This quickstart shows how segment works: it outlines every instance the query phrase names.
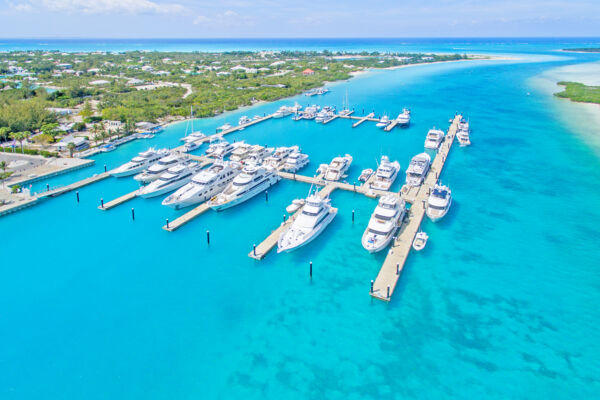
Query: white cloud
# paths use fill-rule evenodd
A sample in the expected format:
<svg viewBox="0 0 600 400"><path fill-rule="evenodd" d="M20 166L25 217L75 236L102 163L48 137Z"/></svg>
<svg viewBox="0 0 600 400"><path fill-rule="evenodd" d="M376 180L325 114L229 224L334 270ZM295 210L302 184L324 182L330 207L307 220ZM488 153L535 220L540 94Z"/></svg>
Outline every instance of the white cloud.
<svg viewBox="0 0 600 400"><path fill-rule="evenodd" d="M229 27L235 25L239 26L243 25L248 26L254 24L255 20L253 17L245 15L241 15L234 11L230 10L227 10L223 12L213 15L215 16L210 17L203 15L198 15L193 21L194 24L199 25L201 24L213 26Z"/></svg>
<svg viewBox="0 0 600 400"><path fill-rule="evenodd" d="M44 0L29 0L16 3L10 3L11 8L20 11L44 10L74 13L93 14L125 13L130 14L182 14L187 10L185 6L175 3L160 3L149 0Z"/></svg>

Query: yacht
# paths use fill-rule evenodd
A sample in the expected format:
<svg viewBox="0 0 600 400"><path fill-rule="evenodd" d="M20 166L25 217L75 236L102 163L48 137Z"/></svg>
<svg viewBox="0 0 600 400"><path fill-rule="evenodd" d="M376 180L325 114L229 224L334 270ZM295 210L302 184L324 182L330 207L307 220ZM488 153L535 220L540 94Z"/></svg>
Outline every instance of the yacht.
<svg viewBox="0 0 600 400"><path fill-rule="evenodd" d="M367 227L362 237L362 244L365 249L371 253L377 252L383 249L389 244L398 228L401 224L406 213L405 201L395 195L388 195L381 197L371 217Z"/></svg>
<svg viewBox="0 0 600 400"><path fill-rule="evenodd" d="M431 161L431 157L426 153L420 153L412 158L409 166L406 171L406 184L413 187L420 186L423 182L426 175L429 170Z"/></svg>
<svg viewBox="0 0 600 400"><path fill-rule="evenodd" d="M200 171L199 173L193 176L191 181L180 188L174 193L167 197L161 204L177 209L188 207L208 200L222 191L240 172L240 165L236 163L223 161L217 161L208 168Z"/></svg>
<svg viewBox="0 0 600 400"><path fill-rule="evenodd" d="M425 246L428 240L428 236L426 232L420 231L415 236L412 247L417 251L421 251Z"/></svg>
<svg viewBox="0 0 600 400"><path fill-rule="evenodd" d="M294 112L295 112L295 108L294 107L282 106L273 114L272 118L282 118L289 115Z"/></svg>
<svg viewBox="0 0 600 400"><path fill-rule="evenodd" d="M224 131L228 130L232 128L232 125L228 124L230 123L225 123L225 124L217 128L217 130Z"/></svg>
<svg viewBox="0 0 600 400"><path fill-rule="evenodd" d="M404 108L402 113L398 115L397 119L398 123L398 125L402 127L406 127L410 125L410 121L411 113L409 109L405 108Z"/></svg>
<svg viewBox="0 0 600 400"><path fill-rule="evenodd" d="M471 145L469 131L459 130L456 135L457 138L459 142L460 147L463 147Z"/></svg>
<svg viewBox="0 0 600 400"><path fill-rule="evenodd" d="M298 121L304 119L304 118L303 114L299 113L297 113L291 118L295 121Z"/></svg>
<svg viewBox="0 0 600 400"><path fill-rule="evenodd" d="M428 199L426 211L427 216L434 222L435 222L444 217L447 213L452 203L451 191L448 186L443 185L437 182L430 194Z"/></svg>
<svg viewBox="0 0 600 400"><path fill-rule="evenodd" d="M175 190L188 183L192 178L200 169L200 165L194 161L190 163L181 163L170 168L157 179L139 190L138 195L143 198L149 198L158 196Z"/></svg>
<svg viewBox="0 0 600 400"><path fill-rule="evenodd" d="M329 165L324 175L325 180L333 181L337 181L344 177L344 173L348 170L353 160L352 156L347 154L343 157L335 157Z"/></svg>
<svg viewBox="0 0 600 400"><path fill-rule="evenodd" d="M259 166L247 165L242 170L224 190L224 191L213 197L207 204L213 209L218 211L229 208L246 201L277 183L281 178L274 169Z"/></svg>
<svg viewBox="0 0 600 400"><path fill-rule="evenodd" d="M263 160L269 156L270 156L274 149L272 148L267 148L263 146L259 145L252 145L249 152L248 157L243 161L258 164L262 163Z"/></svg>
<svg viewBox="0 0 600 400"><path fill-rule="evenodd" d="M112 151L116 149L116 146L114 144L110 143L105 145L104 144L101 148L101 151L104 152L108 152Z"/></svg>
<svg viewBox="0 0 600 400"><path fill-rule="evenodd" d="M153 163L157 161L161 158L169 154L169 150L165 149L156 150L152 148L148 150L140 153L135 157L128 162L111 171L110 175L117 177L123 177L133 175L139 173Z"/></svg>
<svg viewBox="0 0 600 400"><path fill-rule="evenodd" d="M246 116L243 116L239 118L238 124L240 125L244 125L249 123L253 121L248 117Z"/></svg>
<svg viewBox="0 0 600 400"><path fill-rule="evenodd" d="M238 142L233 145L234 149L231 154L230 156L230 160L238 162L240 162L245 159L249 157L252 146L249 144L242 142Z"/></svg>
<svg viewBox="0 0 600 400"><path fill-rule="evenodd" d="M371 188L381 190L389 190L389 189L397 177L400 170L400 165L398 161L390 162L388 156L382 156L380 165L378 167L375 173L375 178L370 184Z"/></svg>
<svg viewBox="0 0 600 400"><path fill-rule="evenodd" d="M223 158L234 150L234 146L230 143L224 140L212 143L211 143L205 153L206 156L214 158Z"/></svg>
<svg viewBox="0 0 600 400"><path fill-rule="evenodd" d="M182 157L176 154L171 154L167 156L162 158L157 162L153 164L145 170L138 174L134 176L135 180L141 183L149 183L159 178L162 173L166 172L170 168L175 166L181 161Z"/></svg>
<svg viewBox="0 0 600 400"><path fill-rule="evenodd" d="M380 120L376 125L376 127L380 128L384 128L388 126L390 123L389 117L387 115L383 115Z"/></svg>
<svg viewBox="0 0 600 400"><path fill-rule="evenodd" d="M195 150L201 147L203 143L200 141L195 141L191 142L188 142L184 144L183 148L183 152L187 153Z"/></svg>
<svg viewBox="0 0 600 400"><path fill-rule="evenodd" d="M288 228L279 236L278 243L278 253L286 251L291 251L307 244L313 240L326 228L336 215L338 210L331 206L330 198L322 198L316 193L307 197L301 211Z"/></svg>
<svg viewBox="0 0 600 400"><path fill-rule="evenodd" d="M254 117L253 115L252 121L256 121L262 119L263 117L259 115L255 115Z"/></svg>
<svg viewBox="0 0 600 400"><path fill-rule="evenodd" d="M359 181L364 183L368 181L371 176L372 176L374 172L373 169L369 168L368 169L364 169L358 179Z"/></svg>
<svg viewBox="0 0 600 400"><path fill-rule="evenodd" d="M462 118L458 126L458 130L469 132L470 132L470 126L469 121Z"/></svg>
<svg viewBox="0 0 600 400"><path fill-rule="evenodd" d="M425 142L425 148L428 149L437 150L439 147L444 138L444 132L435 128L428 131Z"/></svg>
<svg viewBox="0 0 600 400"><path fill-rule="evenodd" d="M197 132L193 132L186 136L182 138L181 137L181 141L186 142L184 143L189 143L197 141L206 137L206 135L199 131L195 131Z"/></svg>
<svg viewBox="0 0 600 400"><path fill-rule="evenodd" d="M309 156L305 154L298 152L293 152L288 156L282 169L286 171L294 173L298 171L309 163Z"/></svg>
<svg viewBox="0 0 600 400"><path fill-rule="evenodd" d="M264 159L264 163L266 166L270 166L274 168L278 168L286 159L291 153L295 152L299 152L300 150L299 146L294 146L290 147L280 147L276 148L274 153Z"/></svg>

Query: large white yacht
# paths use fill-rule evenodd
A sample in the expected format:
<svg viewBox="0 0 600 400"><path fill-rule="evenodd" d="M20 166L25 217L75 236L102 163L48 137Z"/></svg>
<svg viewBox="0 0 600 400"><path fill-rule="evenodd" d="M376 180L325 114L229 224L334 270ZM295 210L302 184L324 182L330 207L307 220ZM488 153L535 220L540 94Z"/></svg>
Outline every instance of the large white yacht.
<svg viewBox="0 0 600 400"><path fill-rule="evenodd" d="M286 106L281 106L272 116L272 118L282 118L289 115L294 112L295 112L295 108Z"/></svg>
<svg viewBox="0 0 600 400"><path fill-rule="evenodd" d="M468 120L462 119L459 124L458 126L458 130L456 136L458 140L461 147L468 146L471 144L470 139L470 125Z"/></svg>
<svg viewBox="0 0 600 400"><path fill-rule="evenodd" d="M450 207L452 202L451 191L448 186L443 185L437 182L430 194L428 199L426 211L427 216L434 222L438 221L440 219L446 215Z"/></svg>
<svg viewBox="0 0 600 400"><path fill-rule="evenodd" d="M406 171L406 184L413 187L420 186L423 182L426 175L429 170L431 161L431 157L426 153L421 153L413 157Z"/></svg>
<svg viewBox="0 0 600 400"><path fill-rule="evenodd" d="M234 150L234 146L230 143L224 140L216 142L210 144L205 152L206 156L219 159L224 157L229 154Z"/></svg>
<svg viewBox="0 0 600 400"><path fill-rule="evenodd" d="M218 211L237 205L255 196L278 182L281 178L274 169L257 166L249 165L243 168L241 173L237 175L229 185L220 193L211 199L208 203L210 207Z"/></svg>
<svg viewBox="0 0 600 400"><path fill-rule="evenodd" d="M395 195L387 195L381 197L371 217L367 227L362 237L362 244L365 249L371 253L377 252L383 249L389 244L398 228L401 224L406 212L405 201Z"/></svg>
<svg viewBox="0 0 600 400"><path fill-rule="evenodd" d="M288 156L282 169L286 171L294 173L298 171L309 163L309 155L298 152L293 152Z"/></svg>
<svg viewBox="0 0 600 400"><path fill-rule="evenodd" d="M437 150L439 147L444 138L444 132L435 128L428 131L425 142L425 145L424 145L426 149L430 149Z"/></svg>
<svg viewBox="0 0 600 400"><path fill-rule="evenodd" d="M260 164L266 158L271 155L274 149L272 148L267 148L263 146L259 145L252 145L249 152L248 157L243 162L248 163Z"/></svg>
<svg viewBox="0 0 600 400"><path fill-rule="evenodd" d="M234 127L231 124L227 123L225 123L225 124L217 128L217 130L222 131L220 132L226 131Z"/></svg>
<svg viewBox="0 0 600 400"><path fill-rule="evenodd" d="M328 166L326 171L324 174L324 179L331 181L336 181L344 177L346 172L350 166L353 160L352 156L348 154L342 157L335 157Z"/></svg>
<svg viewBox="0 0 600 400"><path fill-rule="evenodd" d="M134 176L135 180L141 183L148 183L153 181L159 178L162 173L179 163L182 159L182 156L178 154L171 154L162 158L157 162L152 165L142 172Z"/></svg>
<svg viewBox="0 0 600 400"><path fill-rule="evenodd" d="M280 147L276 148L274 153L264 159L264 165L274 167L272 168L277 168L283 164L288 156L292 153L301 151L300 150L299 146L293 146L289 147Z"/></svg>
<svg viewBox="0 0 600 400"><path fill-rule="evenodd" d="M136 157L133 158L128 162L111 171L111 175L117 177L121 177L130 176L139 173L153 163L157 161L161 158L169 154L169 150L165 149L156 150L152 148L144 152L139 153Z"/></svg>
<svg viewBox="0 0 600 400"><path fill-rule="evenodd" d="M138 196L145 198L155 197L175 190L188 183L192 178L200 169L200 165L194 161L190 163L180 163L168 169L167 171L160 175L160 177L149 184L141 188L138 193Z"/></svg>
<svg viewBox="0 0 600 400"><path fill-rule="evenodd" d="M405 108L404 108L402 113L398 115L397 119L398 123L398 125L402 127L406 127L410 125L410 121L411 113L409 109Z"/></svg>
<svg viewBox="0 0 600 400"><path fill-rule="evenodd" d="M329 198L321 198L317 193L308 196L302 209L289 227L279 236L278 243L278 253L286 251L290 251L303 246L307 244L317 237L327 226L333 219L337 213L337 208L332 207Z"/></svg>
<svg viewBox="0 0 600 400"><path fill-rule="evenodd" d="M389 190L389 189L397 177L398 173L400 170L400 165L398 161L390 162L388 156L382 156L381 161L375 173L375 178L370 184L371 188L375 189L384 190Z"/></svg>
<svg viewBox="0 0 600 400"><path fill-rule="evenodd" d="M376 125L378 128L382 128L382 129L388 126L390 123L389 117L387 115L383 115L380 120Z"/></svg>
<svg viewBox="0 0 600 400"><path fill-rule="evenodd" d="M231 154L230 156L230 160L238 162L240 162L249 157L252 146L250 144L244 143L242 140L241 142L237 142L233 144L234 149Z"/></svg>
<svg viewBox="0 0 600 400"><path fill-rule="evenodd" d="M208 200L223 190L240 172L240 165L236 163L223 161L216 161L214 164L194 175L191 181L163 200L162 204L177 209L188 207Z"/></svg>
<svg viewBox="0 0 600 400"><path fill-rule="evenodd" d="M186 143L190 143L195 142L201 139L203 139L207 136L205 134L199 131L195 131L197 132L193 132L188 135L181 138L181 142L182 141Z"/></svg>

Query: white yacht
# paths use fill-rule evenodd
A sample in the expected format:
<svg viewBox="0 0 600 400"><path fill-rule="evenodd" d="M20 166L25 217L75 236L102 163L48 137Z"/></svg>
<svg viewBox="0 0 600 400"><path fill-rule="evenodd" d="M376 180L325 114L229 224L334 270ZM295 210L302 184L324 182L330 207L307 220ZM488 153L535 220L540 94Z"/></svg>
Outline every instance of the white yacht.
<svg viewBox="0 0 600 400"><path fill-rule="evenodd" d="M195 162L190 163L182 163L170 168L157 179L139 190L138 195L143 198L149 198L158 196L175 190L188 183L192 178L200 169L200 165Z"/></svg>
<svg viewBox="0 0 600 400"><path fill-rule="evenodd" d="M217 130L224 131L228 130L232 128L232 125L228 123L225 123L225 124L217 128Z"/></svg>
<svg viewBox="0 0 600 400"><path fill-rule="evenodd" d="M260 164L266 158L271 155L274 149L272 148L267 148L263 146L259 145L252 145L249 152L248 157L243 161L246 162Z"/></svg>
<svg viewBox="0 0 600 400"><path fill-rule="evenodd" d="M428 240L428 236L426 232L420 231L415 236L412 247L417 251L421 251L425 246Z"/></svg>
<svg viewBox="0 0 600 400"><path fill-rule="evenodd" d="M372 176L374 172L373 169L369 168L362 170L361 174L358 179L359 181L364 183L368 181L371 176Z"/></svg>
<svg viewBox="0 0 600 400"><path fill-rule="evenodd" d="M423 182L426 175L429 170L431 161L431 157L426 153L420 153L412 158L409 166L406 171L406 184L413 187L420 186Z"/></svg>
<svg viewBox="0 0 600 400"><path fill-rule="evenodd" d="M211 143L205 153L206 156L219 159L224 157L230 153L234 150L234 146L230 143L224 140L213 143Z"/></svg>
<svg viewBox="0 0 600 400"><path fill-rule="evenodd" d="M428 149L437 150L439 147L444 138L444 132L435 128L428 131L425 142L425 148Z"/></svg>
<svg viewBox="0 0 600 400"><path fill-rule="evenodd" d="M344 177L346 172L350 166L353 160L352 156L347 154L343 157L335 157L328 166L326 171L324 175L325 180L333 181L337 181Z"/></svg>
<svg viewBox="0 0 600 400"><path fill-rule="evenodd" d="M459 130L456 135L457 138L459 142L460 147L463 147L471 145L469 132L467 131Z"/></svg>
<svg viewBox="0 0 600 400"><path fill-rule="evenodd" d="M292 153L301 151L300 150L299 146L293 146L289 147L280 147L276 148L274 153L264 159L264 165L274 167L272 168L277 168L283 164L288 156Z"/></svg>
<svg viewBox="0 0 600 400"><path fill-rule="evenodd" d="M365 249L371 253L377 252L383 249L389 244L398 228L401 224L406 213L405 201L395 195L387 195L381 197L371 217L367 227L362 237L362 244Z"/></svg>
<svg viewBox="0 0 600 400"><path fill-rule="evenodd" d="M245 159L249 157L252 146L246 143L242 142L237 142L233 144L234 149L231 154L230 156L230 160L238 162L240 162Z"/></svg>
<svg viewBox="0 0 600 400"><path fill-rule="evenodd" d="M397 119L398 123L398 125L402 127L406 127L410 125L410 121L411 113L409 109L405 108L404 108L402 113L398 115Z"/></svg>
<svg viewBox="0 0 600 400"><path fill-rule="evenodd" d="M278 253L286 251L291 251L307 244L313 240L326 228L336 215L338 210L331 206L330 198L322 198L316 193L307 197L304 205L298 216L294 220L289 227L279 236L278 243Z"/></svg>
<svg viewBox="0 0 600 400"><path fill-rule="evenodd" d="M430 194L428 199L426 211L427 216L434 222L435 222L444 217L447 213L452 203L451 191L448 186L443 185L437 182Z"/></svg>
<svg viewBox="0 0 600 400"><path fill-rule="evenodd" d="M295 112L295 108L294 107L282 106L273 114L272 118L282 118L289 115L294 112Z"/></svg>
<svg viewBox="0 0 600 400"><path fill-rule="evenodd" d="M397 177L400 170L400 165L398 161L390 162L388 156L382 156L381 161L375 173L375 178L370 184L371 188L381 190L389 190L389 189Z"/></svg>
<svg viewBox="0 0 600 400"><path fill-rule="evenodd" d="M229 208L246 201L277 183L281 178L274 169L257 166L249 166L244 167L241 172L233 180L223 191L211 199L207 204L212 208L218 211Z"/></svg>
<svg viewBox="0 0 600 400"><path fill-rule="evenodd" d="M162 158L157 162L152 165L142 172L134 176L135 180L141 183L149 183L159 178L162 173L166 172L169 168L173 167L179 163L182 159L181 155L175 154L171 154Z"/></svg>
<svg viewBox="0 0 600 400"><path fill-rule="evenodd" d="M191 142L188 142L184 144L183 148L183 152L188 153L197 149L201 147L203 143L200 141L195 141Z"/></svg>
<svg viewBox="0 0 600 400"><path fill-rule="evenodd" d="M240 125L244 125L249 123L253 121L248 117L246 116L243 116L239 118L238 124Z"/></svg>
<svg viewBox="0 0 600 400"><path fill-rule="evenodd" d="M240 165L236 163L221 161L217 161L208 168L202 170L197 174L193 176L191 181L180 188L174 193L167 197L161 204L177 209L183 208L207 201L220 192L240 173Z"/></svg>
<svg viewBox="0 0 600 400"><path fill-rule="evenodd" d="M376 125L376 127L380 128L384 128L388 126L390 123L389 117L387 115L383 115L380 120Z"/></svg>
<svg viewBox="0 0 600 400"><path fill-rule="evenodd" d="M282 169L286 171L294 173L298 171L309 163L309 155L298 152L293 152L288 156Z"/></svg>
<svg viewBox="0 0 600 400"><path fill-rule="evenodd" d="M195 131L197 132L193 132L186 136L180 139L184 142L187 143L195 142L201 139L203 139L207 136L205 134L199 131Z"/></svg>
<svg viewBox="0 0 600 400"><path fill-rule="evenodd" d="M110 175L117 177L123 177L133 175L139 173L153 163L157 161L161 158L169 154L169 150L165 149L156 150L152 148L144 152L139 153L136 157L133 158L128 162L111 171Z"/></svg>

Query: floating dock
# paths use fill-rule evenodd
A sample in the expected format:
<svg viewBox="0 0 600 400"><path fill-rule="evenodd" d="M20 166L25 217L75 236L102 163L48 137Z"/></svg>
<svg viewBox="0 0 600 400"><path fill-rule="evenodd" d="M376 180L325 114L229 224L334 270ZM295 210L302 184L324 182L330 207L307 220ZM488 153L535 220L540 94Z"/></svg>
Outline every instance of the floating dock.
<svg viewBox="0 0 600 400"><path fill-rule="evenodd" d="M132 199L136 197L137 197L138 193L139 193L139 189L137 189L132 192L126 194L104 204L100 206L98 206L98 209L106 211L111 209Z"/></svg>
<svg viewBox="0 0 600 400"><path fill-rule="evenodd" d="M392 130L398 125L399 121L398 119L393 119L390 124L387 125L384 129L385 132L388 132Z"/></svg>
<svg viewBox="0 0 600 400"><path fill-rule="evenodd" d="M373 112L363 117L355 117L350 115L348 116L343 117L343 118L354 119L358 119L358 121L354 123L353 122L352 128L358 127L359 125L368 120L377 121L377 120L373 118L375 114Z"/></svg>
<svg viewBox="0 0 600 400"><path fill-rule="evenodd" d="M372 284L370 295L375 298L386 301L390 301L403 268L410 252L414 238L419 229L425 214L425 205L430 191L437 181L441 173L449 152L453 143L461 116L457 115L454 119L449 131L440 147L428 174L424 182L417 190L408 214L408 221L403 224L375 280Z"/></svg>
<svg viewBox="0 0 600 400"><path fill-rule="evenodd" d="M166 231L172 232L178 229L200 215L204 213L210 209L206 202L205 202L171 222L169 222L162 227Z"/></svg>

